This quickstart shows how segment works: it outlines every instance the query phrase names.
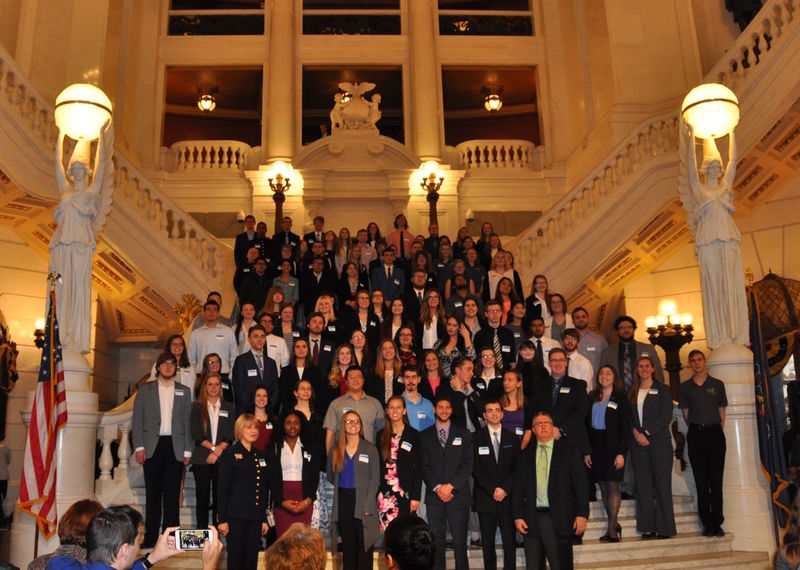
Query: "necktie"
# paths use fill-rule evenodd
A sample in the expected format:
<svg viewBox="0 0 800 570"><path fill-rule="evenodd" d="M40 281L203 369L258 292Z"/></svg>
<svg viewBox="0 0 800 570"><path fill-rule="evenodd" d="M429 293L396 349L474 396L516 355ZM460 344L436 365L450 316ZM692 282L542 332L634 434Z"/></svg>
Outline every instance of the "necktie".
<svg viewBox="0 0 800 570"><path fill-rule="evenodd" d="M254 357L255 356L259 372L259 376L263 378L263 372L264 368L263 363L263 358L261 354L254 354Z"/></svg>
<svg viewBox="0 0 800 570"><path fill-rule="evenodd" d="M289 244L289 240L288 233L284 232L285 238L285 244Z"/></svg>
<svg viewBox="0 0 800 570"><path fill-rule="evenodd" d="M418 300L420 304L420 306L423 302L423 294L420 292L418 292Z"/></svg>
<svg viewBox="0 0 800 570"><path fill-rule="evenodd" d="M501 346L498 331L498 329L494 329L493 348L495 355L496 361L495 366L497 370L502 372L504 367L503 364L503 360Z"/></svg>
<svg viewBox="0 0 800 570"><path fill-rule="evenodd" d="M391 280L392 274L392 266L388 266L387 269L387 276L388 280Z"/></svg>
<svg viewBox="0 0 800 570"><path fill-rule="evenodd" d="M567 359L567 367L565 373L568 377L569 373L569 365L571 361L571 356L568 356Z"/></svg>
<svg viewBox="0 0 800 570"><path fill-rule="evenodd" d="M447 433L445 429L441 428L439 431L439 442L442 448L446 447L447 437Z"/></svg>
<svg viewBox="0 0 800 570"><path fill-rule="evenodd" d="M400 233L400 254L401 258L405 258L404 243L404 236L402 230Z"/></svg>
<svg viewBox="0 0 800 570"><path fill-rule="evenodd" d="M493 435L493 446L494 454L496 461L499 461L499 444L500 446L499 437L499 432L494 430Z"/></svg>
<svg viewBox="0 0 800 570"><path fill-rule="evenodd" d="M552 393L552 400L554 406L558 397L561 385L562 379L558 379L558 380L554 379L553 378Z"/></svg>
<svg viewBox="0 0 800 570"><path fill-rule="evenodd" d="M536 351L534 359L535 364L539 367L544 368L543 352L541 340L537 339Z"/></svg>
<svg viewBox="0 0 800 570"><path fill-rule="evenodd" d="M319 362L319 349L318 340L312 340L313 345L312 352L312 360L315 366L318 366Z"/></svg>
<svg viewBox="0 0 800 570"><path fill-rule="evenodd" d="M539 449L536 467L537 475L537 504L549 504L547 491L548 483L548 455L547 446L540 444Z"/></svg>
<svg viewBox="0 0 800 570"><path fill-rule="evenodd" d="M633 377L631 361L630 356L630 347L629 343L625 343L624 349L623 360L623 381L626 388L630 388L632 384Z"/></svg>

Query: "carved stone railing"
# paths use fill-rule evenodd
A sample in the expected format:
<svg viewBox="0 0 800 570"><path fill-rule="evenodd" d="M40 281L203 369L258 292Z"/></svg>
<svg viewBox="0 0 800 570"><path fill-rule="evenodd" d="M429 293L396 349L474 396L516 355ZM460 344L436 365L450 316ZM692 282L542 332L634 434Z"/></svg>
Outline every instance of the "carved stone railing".
<svg viewBox="0 0 800 570"><path fill-rule="evenodd" d="M613 199L621 190L628 191L635 187L636 181L667 162L678 163L677 143L679 120L678 109L642 122L596 166L535 222L505 246L514 252L524 285L528 288L533 274L547 270L562 252L571 250L565 242L583 235L583 231L576 230L596 223L611 206L619 203ZM792 58L796 49L785 38L800 35L800 0L768 0L762 9L719 62L704 78L704 82L719 82L731 88L738 96L741 109L753 109L749 114L744 111L737 131L739 151L743 155L786 110L766 109L759 105L765 95L763 91L777 89L772 76L797 76L781 70L771 64L783 45ZM623 243L606 234L607 248L611 250ZM560 283L563 292L567 293L578 283ZM584 278L592 269L592 260L586 260ZM676 178L675 193L668 199L678 199ZM782 88L795 93L794 88L788 84ZM786 83L799 82L789 77ZM770 79L764 82L768 71Z"/></svg>
<svg viewBox="0 0 800 570"><path fill-rule="evenodd" d="M197 273L212 278L215 288L221 283L224 264L219 242L188 214L145 177L117 146L114 157L116 168L115 175L114 208L124 208L123 216L137 221L135 225L147 229L149 234L163 237L187 257ZM4 48L0 45L0 104L12 110L11 114L17 124L21 124L30 138L20 137L20 141L33 139L34 145L21 154L30 168L15 178L27 180L26 189L35 189L35 193L50 198L57 198L52 158L58 131L54 121L53 104L41 96L32 84L17 67L15 62ZM108 224L113 224L116 217L112 214ZM112 233L107 224L106 233ZM14 136L20 134L18 126ZM8 157L10 163L14 157Z"/></svg>
<svg viewBox="0 0 800 570"><path fill-rule="evenodd" d="M243 172L248 167L248 160L256 154L255 149L243 142L231 140L190 140L188 141L178 141L170 146L168 152L169 159L167 164L161 166L167 170L184 171L218 171Z"/></svg>
<svg viewBox="0 0 800 570"><path fill-rule="evenodd" d="M545 162L544 147L525 140L469 140L456 145L455 149L461 161L461 167L467 170L476 169L527 169L537 171L541 171Z"/></svg>
<svg viewBox="0 0 800 570"><path fill-rule="evenodd" d="M125 402L118 407L103 414L102 419L98 427L98 439L102 446L99 461L100 474L95 483L95 492L99 500L105 505L114 504L124 504L133 502L132 481L129 465L131 450L129 436L131 428L134 395ZM118 464L115 468L111 443L118 440L117 456Z"/></svg>

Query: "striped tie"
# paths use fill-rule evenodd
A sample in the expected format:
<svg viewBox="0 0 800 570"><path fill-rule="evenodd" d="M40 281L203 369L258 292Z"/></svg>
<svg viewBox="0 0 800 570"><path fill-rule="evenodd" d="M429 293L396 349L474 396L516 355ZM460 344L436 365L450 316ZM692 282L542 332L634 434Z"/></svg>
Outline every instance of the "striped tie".
<svg viewBox="0 0 800 570"><path fill-rule="evenodd" d="M496 361L495 366L498 371L502 372L504 368L503 361L501 345L498 332L498 329L494 329L493 348L495 355Z"/></svg>

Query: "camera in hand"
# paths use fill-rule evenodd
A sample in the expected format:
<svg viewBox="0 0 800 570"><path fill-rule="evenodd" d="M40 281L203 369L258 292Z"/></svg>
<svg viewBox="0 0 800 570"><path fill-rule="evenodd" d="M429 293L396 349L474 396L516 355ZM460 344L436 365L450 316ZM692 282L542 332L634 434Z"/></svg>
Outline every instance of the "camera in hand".
<svg viewBox="0 0 800 570"><path fill-rule="evenodd" d="M213 539L210 529L180 529L175 531L175 535L176 547L181 550L202 550L206 540L212 543Z"/></svg>

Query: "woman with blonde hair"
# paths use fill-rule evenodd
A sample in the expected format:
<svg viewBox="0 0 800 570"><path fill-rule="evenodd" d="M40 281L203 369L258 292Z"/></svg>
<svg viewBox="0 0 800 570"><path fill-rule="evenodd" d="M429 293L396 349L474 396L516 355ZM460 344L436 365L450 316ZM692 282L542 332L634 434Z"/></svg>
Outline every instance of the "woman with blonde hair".
<svg viewBox="0 0 800 570"><path fill-rule="evenodd" d="M323 336L331 340L337 345L341 340L341 334L342 332L340 324L337 320L334 308L335 300L333 296L326 294L321 294L318 298L315 304L314 312L318 312L323 316L324 326L322 333Z"/></svg>
<svg viewBox="0 0 800 570"><path fill-rule="evenodd" d="M331 520L332 538L331 542L335 551L337 540L337 530L342 542L342 556L343 568L350 570L367 570L373 568L373 546L379 537L379 523L376 498L380 480L379 458L377 448L365 439L361 419L357 412L350 410L343 414L339 430L328 457L327 479L334 483L334 500Z"/></svg>
<svg viewBox="0 0 800 570"><path fill-rule="evenodd" d="M445 338L446 334L445 325L445 314L441 298L441 294L438 289L429 288L424 292L423 302L420 313L420 319L416 326L416 336L420 341L420 345L423 350L433 349L438 344L439 340Z"/></svg>

